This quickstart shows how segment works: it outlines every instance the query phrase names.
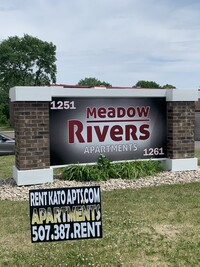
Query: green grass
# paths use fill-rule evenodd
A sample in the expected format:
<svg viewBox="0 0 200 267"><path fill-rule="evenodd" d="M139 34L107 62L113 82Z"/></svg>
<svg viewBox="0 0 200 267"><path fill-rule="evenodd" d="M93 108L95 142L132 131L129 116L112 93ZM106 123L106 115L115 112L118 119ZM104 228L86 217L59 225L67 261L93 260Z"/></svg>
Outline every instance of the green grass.
<svg viewBox="0 0 200 267"><path fill-rule="evenodd" d="M195 157L199 158L198 159L198 164L200 167L200 150L196 150L195 153Z"/></svg>
<svg viewBox="0 0 200 267"><path fill-rule="evenodd" d="M140 267L145 266L152 267L156 266L163 267L168 266L172 267L185 266L199 266L200 258L200 183L192 183L183 185L169 185L150 188L143 188L139 190L119 190L102 193L103 238L101 239L45 243L38 243L32 244L30 236L29 207L28 202L22 202L0 201L0 266L24 267L35 266L51 267L56 266L79 266L83 267L94 266L107 266ZM14 156L0 156L0 178L8 178L12 176L12 166L14 163ZM200 151L196 151L196 157L198 157L200 166Z"/></svg>
<svg viewBox="0 0 200 267"><path fill-rule="evenodd" d="M13 155L8 155L6 156L0 156L0 179L4 179L9 178L13 176L12 173L12 167L15 163L15 156Z"/></svg>
<svg viewBox="0 0 200 267"><path fill-rule="evenodd" d="M12 131L15 130L11 127L7 125L0 125L0 131Z"/></svg>
<svg viewBox="0 0 200 267"><path fill-rule="evenodd" d="M113 267L122 266L127 267L131 266L139 267L145 266L152 267L156 266L163 267L167 266L174 267L178 267L199 266L200 258L200 183L192 183L183 185L168 185L137 190L117 190L109 192L102 192L102 203L103 235L102 239L72 241L45 243L31 243L30 233L29 210L29 206L28 202L22 202L0 201L0 248L0 266L18 266L22 267L37 266L49 267L58 266L79 266L84 267L92 266Z"/></svg>

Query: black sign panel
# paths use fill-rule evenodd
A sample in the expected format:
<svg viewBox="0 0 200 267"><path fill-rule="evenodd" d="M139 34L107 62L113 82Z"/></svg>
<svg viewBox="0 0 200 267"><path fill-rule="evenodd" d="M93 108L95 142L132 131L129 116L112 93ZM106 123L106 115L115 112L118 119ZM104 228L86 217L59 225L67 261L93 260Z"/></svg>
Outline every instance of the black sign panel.
<svg viewBox="0 0 200 267"><path fill-rule="evenodd" d="M114 98L96 97L92 98L70 97L54 97L50 105L50 156L51 166L62 165L76 163L87 163L96 162L101 154L103 154L113 161L156 158L166 158L166 152L167 125L166 114L166 98Z"/></svg>
<svg viewBox="0 0 200 267"><path fill-rule="evenodd" d="M30 215L31 235L32 242L44 242L61 241L82 239L101 238L102 236L102 226L101 201L100 186L93 186L91 187L59 188L53 189L29 190Z"/></svg>

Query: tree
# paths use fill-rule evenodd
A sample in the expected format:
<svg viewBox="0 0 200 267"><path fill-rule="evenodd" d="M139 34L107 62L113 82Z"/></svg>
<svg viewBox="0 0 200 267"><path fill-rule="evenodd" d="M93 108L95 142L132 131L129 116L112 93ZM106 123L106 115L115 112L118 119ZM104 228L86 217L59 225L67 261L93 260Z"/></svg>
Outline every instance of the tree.
<svg viewBox="0 0 200 267"><path fill-rule="evenodd" d="M8 114L9 89L14 86L21 86L42 85L46 85L56 82L56 46L51 43L39 40L39 39L26 34L21 38L16 36L8 38L0 43L0 85L1 93L3 96L4 101L1 100L0 105L4 105L5 115ZM5 105L8 107L5 109Z"/></svg>
<svg viewBox="0 0 200 267"><path fill-rule="evenodd" d="M176 89L176 87L172 85L168 84L165 85L161 87L164 89L170 89L168 88L172 89Z"/></svg>
<svg viewBox="0 0 200 267"><path fill-rule="evenodd" d="M6 40L2 41L0 45L0 85L2 88L15 86L18 85L37 85L55 83L56 81L56 63L55 65L56 57L55 55L56 51L56 46L51 43L46 42L42 41L37 38L28 35L24 35L24 37L20 38L16 36L10 37Z"/></svg>
<svg viewBox="0 0 200 267"><path fill-rule="evenodd" d="M89 77L90 78L81 79L78 83L78 85L83 86L87 86L91 87L98 86L106 86L110 87L112 85L104 81L101 81L95 78Z"/></svg>
<svg viewBox="0 0 200 267"><path fill-rule="evenodd" d="M161 88L160 85L153 81L149 81L141 80L137 82L135 86L137 87L146 88Z"/></svg>
<svg viewBox="0 0 200 267"><path fill-rule="evenodd" d="M164 89L168 89L170 88L175 89L176 87L172 85L168 84L164 85L165 86L160 86L160 85L153 81L151 81L139 80L134 87L149 88Z"/></svg>

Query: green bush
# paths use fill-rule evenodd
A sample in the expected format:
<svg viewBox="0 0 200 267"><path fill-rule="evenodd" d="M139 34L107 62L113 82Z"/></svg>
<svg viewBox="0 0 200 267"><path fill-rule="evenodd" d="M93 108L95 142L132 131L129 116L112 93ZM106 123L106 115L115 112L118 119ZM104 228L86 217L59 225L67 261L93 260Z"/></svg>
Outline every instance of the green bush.
<svg viewBox="0 0 200 267"><path fill-rule="evenodd" d="M143 161L121 162L114 163L105 156L101 154L98 160L96 165L87 165L89 164L83 165L78 164L76 165L69 165L63 169L61 175L61 179L65 180L88 181L102 181L114 178L129 179L136 179L142 177L155 175L163 170L161 163L158 161L153 160Z"/></svg>
<svg viewBox="0 0 200 267"><path fill-rule="evenodd" d="M4 125L7 126L8 124L8 120L5 115L1 115L0 118L0 125Z"/></svg>
<svg viewBox="0 0 200 267"><path fill-rule="evenodd" d="M8 125L8 115L6 113L6 105L4 104L0 104L0 125Z"/></svg>

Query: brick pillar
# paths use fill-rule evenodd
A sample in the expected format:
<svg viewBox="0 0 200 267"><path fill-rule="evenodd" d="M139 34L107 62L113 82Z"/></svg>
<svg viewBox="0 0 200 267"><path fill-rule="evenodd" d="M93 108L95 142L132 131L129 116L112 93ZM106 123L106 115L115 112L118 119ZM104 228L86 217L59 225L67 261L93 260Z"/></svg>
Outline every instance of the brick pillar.
<svg viewBox="0 0 200 267"><path fill-rule="evenodd" d="M195 116L195 141L200 141L200 97L196 103L195 108L196 109Z"/></svg>
<svg viewBox="0 0 200 267"><path fill-rule="evenodd" d="M168 127L167 150L167 157L171 159L181 159L194 158L195 147L194 136L195 114L195 101L175 101L173 102L167 102L167 113Z"/></svg>
<svg viewBox="0 0 200 267"><path fill-rule="evenodd" d="M50 167L50 159L49 124L49 106L48 102L30 102L14 102L14 110L15 130L16 152L16 168L19 170L25 170L44 169Z"/></svg>

